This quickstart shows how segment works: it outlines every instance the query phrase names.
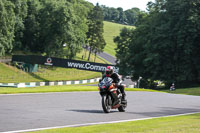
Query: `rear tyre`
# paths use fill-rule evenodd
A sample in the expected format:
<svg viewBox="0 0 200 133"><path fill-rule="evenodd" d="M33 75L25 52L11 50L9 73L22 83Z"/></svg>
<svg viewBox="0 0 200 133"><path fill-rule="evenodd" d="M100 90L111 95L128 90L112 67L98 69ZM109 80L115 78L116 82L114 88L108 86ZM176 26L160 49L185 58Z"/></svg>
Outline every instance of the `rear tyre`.
<svg viewBox="0 0 200 133"><path fill-rule="evenodd" d="M112 105L111 99L110 95L103 95L102 98L102 106L103 110L105 113L109 113L111 109Z"/></svg>

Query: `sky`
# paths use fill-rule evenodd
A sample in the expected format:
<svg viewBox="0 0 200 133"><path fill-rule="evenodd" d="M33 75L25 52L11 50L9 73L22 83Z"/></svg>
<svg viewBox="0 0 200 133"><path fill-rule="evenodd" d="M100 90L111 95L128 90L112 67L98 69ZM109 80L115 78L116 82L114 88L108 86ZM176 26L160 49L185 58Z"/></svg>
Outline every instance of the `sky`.
<svg viewBox="0 0 200 133"><path fill-rule="evenodd" d="M134 7L136 7L144 11L145 11L147 6L146 6L149 1L155 2L153 1L155 0L85 0L92 3L93 3L95 6L98 1L99 5L104 5L108 7L113 7L115 8L122 7L124 11L128 9L130 9Z"/></svg>

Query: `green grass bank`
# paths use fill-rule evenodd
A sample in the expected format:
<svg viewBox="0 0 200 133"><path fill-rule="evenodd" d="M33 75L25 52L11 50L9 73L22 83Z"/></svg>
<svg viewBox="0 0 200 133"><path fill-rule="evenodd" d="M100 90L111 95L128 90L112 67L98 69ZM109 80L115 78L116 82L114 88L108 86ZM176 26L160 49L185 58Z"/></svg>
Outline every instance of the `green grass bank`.
<svg viewBox="0 0 200 133"><path fill-rule="evenodd" d="M185 88L177 89L173 91L167 90L161 90L164 92L176 94L182 94L189 95L200 96L200 87L195 87L191 88Z"/></svg>
<svg viewBox="0 0 200 133"><path fill-rule="evenodd" d="M0 87L0 94L10 94L27 93L41 93L58 92L66 92L83 91L98 91L98 87L96 86L77 85L66 85L64 86L47 86L37 87L21 88L5 87ZM154 90L142 89L136 88L125 88L126 91L146 91L157 92Z"/></svg>
<svg viewBox="0 0 200 133"><path fill-rule="evenodd" d="M55 129L39 131L33 132L36 133L199 133L200 129L200 112L196 114L189 115L170 117L156 118L147 120L143 120L127 122L122 123L108 124L90 126L80 127L65 128L59 129Z"/></svg>
<svg viewBox="0 0 200 133"><path fill-rule="evenodd" d="M33 82L51 81L55 81L72 80L79 80L90 79L98 77L101 77L101 73L96 72L86 71L81 70L64 68L56 67L40 67L38 70L38 72L32 73L28 73L18 69L15 67L0 63L0 83L8 83Z"/></svg>
<svg viewBox="0 0 200 133"><path fill-rule="evenodd" d="M115 48L117 47L113 40L114 38L115 37L120 35L120 30L125 27L130 28L136 28L133 26L131 26L119 24L110 22L104 21L104 38L106 42L106 46L104 50L104 52L105 52L115 57Z"/></svg>
<svg viewBox="0 0 200 133"><path fill-rule="evenodd" d="M44 66L40 65L37 72L31 73L25 72L20 69L17 69L16 67L2 63L0 63L0 83L12 83L29 82L33 82L52 81L60 81L75 80L79 80L90 79L100 77L102 76L101 73L97 72L86 71L75 69L65 68L48 66ZM87 58L88 52L83 51L78 54L77 55L75 59L78 60L87 61ZM101 63L107 63L105 60L99 57L97 57L96 60L96 62ZM91 57L90 62L94 62L94 56L92 53ZM82 56L85 55L86 57L82 59Z"/></svg>

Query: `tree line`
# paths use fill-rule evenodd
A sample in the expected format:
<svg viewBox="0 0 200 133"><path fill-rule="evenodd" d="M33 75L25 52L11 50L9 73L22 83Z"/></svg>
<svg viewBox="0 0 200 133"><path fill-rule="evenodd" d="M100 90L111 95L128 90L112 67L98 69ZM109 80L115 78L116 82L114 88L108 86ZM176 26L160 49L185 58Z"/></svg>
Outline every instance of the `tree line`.
<svg viewBox="0 0 200 133"><path fill-rule="evenodd" d="M123 8L119 7L118 8L108 7L104 6L106 5L101 5L102 11L103 9L104 16L104 20L107 21L123 24L128 25L135 25L133 26L137 25L137 22L142 16L146 14L146 12L139 9L140 8L135 8L129 9L124 11Z"/></svg>
<svg viewBox="0 0 200 133"><path fill-rule="evenodd" d="M0 56L10 53L14 51L28 51L48 56L65 57L71 59L75 57L77 53L81 51L85 46L89 47L90 52L98 52L102 51L106 44L102 34L103 34L103 12L99 5L94 6L90 3L83 0L21 0L0 0Z"/></svg>
<svg viewBox="0 0 200 133"><path fill-rule="evenodd" d="M118 65L120 68L120 73L126 75L132 75L133 80L137 80L142 76L143 86L141 87L147 87L154 88L154 82L158 80L164 82L168 86L175 82L176 87L183 87L195 85L199 85L200 81L200 53L199 55L200 47L200 0L155 0L155 2L148 3L148 14L143 16L140 20L136 29L129 29L125 28L121 30L120 36L116 37L114 40L117 44L116 54L118 61Z"/></svg>

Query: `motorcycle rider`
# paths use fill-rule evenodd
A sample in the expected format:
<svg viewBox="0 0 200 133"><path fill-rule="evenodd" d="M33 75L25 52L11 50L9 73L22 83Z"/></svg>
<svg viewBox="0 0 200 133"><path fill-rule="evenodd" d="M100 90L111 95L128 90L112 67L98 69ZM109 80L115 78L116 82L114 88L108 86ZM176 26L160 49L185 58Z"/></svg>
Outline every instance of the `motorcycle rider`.
<svg viewBox="0 0 200 133"><path fill-rule="evenodd" d="M125 97L126 95L124 90L124 86L122 85L121 84L122 80L121 82L120 78L118 74L113 72L113 67L111 66L107 66L105 73L102 78L102 79L106 77L109 77L113 79L113 82L118 89L120 89L120 91L122 94L122 103L125 102L126 102ZM119 103L119 100L117 96L113 92L111 93L113 97L115 100L113 101L115 101L113 105L115 105Z"/></svg>

